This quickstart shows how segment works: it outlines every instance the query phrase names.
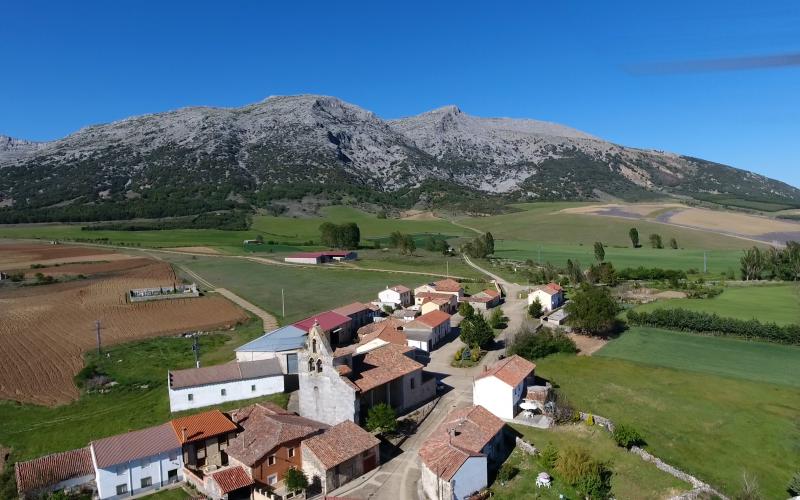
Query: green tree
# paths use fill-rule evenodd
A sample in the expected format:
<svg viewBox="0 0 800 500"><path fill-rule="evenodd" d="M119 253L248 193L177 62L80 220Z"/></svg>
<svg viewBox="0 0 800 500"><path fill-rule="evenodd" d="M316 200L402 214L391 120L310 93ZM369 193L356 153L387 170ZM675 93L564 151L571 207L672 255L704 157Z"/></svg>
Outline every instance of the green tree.
<svg viewBox="0 0 800 500"><path fill-rule="evenodd" d="M540 318L543 314L543 307L541 302L537 296L528 308L528 314L533 318Z"/></svg>
<svg viewBox="0 0 800 500"><path fill-rule="evenodd" d="M606 288L583 284L567 304L566 309L569 314L568 323L578 331L594 335L609 333L616 326L616 316L619 311L619 306Z"/></svg>
<svg viewBox="0 0 800 500"><path fill-rule="evenodd" d="M656 249L660 249L663 248L663 244L661 235L654 233L649 236L649 238L652 248Z"/></svg>
<svg viewBox="0 0 800 500"><path fill-rule="evenodd" d="M753 247L744 251L740 260L741 268L741 275L743 280L761 280L764 267L764 256L761 250L758 247L754 246Z"/></svg>
<svg viewBox="0 0 800 500"><path fill-rule="evenodd" d="M598 241L594 243L594 253L595 259L599 262L603 262L605 257L605 253L604 246L602 242Z"/></svg>
<svg viewBox="0 0 800 500"><path fill-rule="evenodd" d="M489 321L491 327L495 329L500 329L505 327L506 318L503 314L501 307L496 307L492 309Z"/></svg>
<svg viewBox="0 0 800 500"><path fill-rule="evenodd" d="M404 236L400 231L393 231L389 237L389 248L399 248L403 242Z"/></svg>
<svg viewBox="0 0 800 500"><path fill-rule="evenodd" d="M675 239L674 237L670 239L669 244L671 249L678 249L678 244L676 238Z"/></svg>
<svg viewBox="0 0 800 500"><path fill-rule="evenodd" d="M635 228L631 228L629 231L629 237L634 248L638 248L640 246L639 235L638 230Z"/></svg>
<svg viewBox="0 0 800 500"><path fill-rule="evenodd" d="M558 330L544 329L537 333L526 329L522 329L516 334L508 347L508 355L516 354L526 359L534 361L556 353L577 353L578 351L574 341Z"/></svg>
<svg viewBox="0 0 800 500"><path fill-rule="evenodd" d="M800 496L800 471L797 471L792 477L787 487L787 491L791 497Z"/></svg>
<svg viewBox="0 0 800 500"><path fill-rule="evenodd" d="M475 311L473 307L470 303L466 302L461 302L458 307L458 312L462 317L465 320L469 319L473 317L475 313Z"/></svg>
<svg viewBox="0 0 800 500"><path fill-rule="evenodd" d="M389 405L385 403L380 403L369 409L366 421L366 428L370 431L377 431L381 433L394 432L397 427L397 418L394 409Z"/></svg>
<svg viewBox="0 0 800 500"><path fill-rule="evenodd" d="M291 492L295 492L302 491L308 488L309 484L308 478L302 471L297 469L298 468L291 467L286 472L284 476L285 487Z"/></svg>
<svg viewBox="0 0 800 500"><path fill-rule="evenodd" d="M486 251L487 255L493 255L495 251L495 245L493 236L490 232L486 232L484 236Z"/></svg>
<svg viewBox="0 0 800 500"><path fill-rule="evenodd" d="M330 222L326 222L321 224L319 228L320 234L320 240L321 244L330 248L335 247L337 243L337 226Z"/></svg>
<svg viewBox="0 0 800 500"><path fill-rule="evenodd" d="M573 285L577 285L584 281L584 277L580 263L576 260L567 259L566 274L570 281Z"/></svg>
<svg viewBox="0 0 800 500"><path fill-rule="evenodd" d="M463 320L460 325L461 331L460 336L462 341L468 346L474 346L483 347L492 341L494 337L493 330L482 314L474 314L471 318Z"/></svg>

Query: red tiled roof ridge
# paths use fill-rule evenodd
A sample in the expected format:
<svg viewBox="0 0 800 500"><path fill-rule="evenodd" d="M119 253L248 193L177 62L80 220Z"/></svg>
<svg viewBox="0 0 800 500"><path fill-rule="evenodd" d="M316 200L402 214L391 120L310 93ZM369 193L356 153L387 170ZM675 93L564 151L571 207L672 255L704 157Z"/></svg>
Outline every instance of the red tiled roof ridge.
<svg viewBox="0 0 800 500"><path fill-rule="evenodd" d="M48 487L69 479L85 476L94 475L93 463L89 447L76 449L47 455L15 464L15 474L17 489L20 495Z"/></svg>
<svg viewBox="0 0 800 500"><path fill-rule="evenodd" d="M253 480L246 472L242 466L235 466L212 473L211 477L219 486L221 493L224 495L238 489L254 485L255 484Z"/></svg>
<svg viewBox="0 0 800 500"><path fill-rule="evenodd" d="M380 444L378 439L351 421L345 420L322 433L310 438L303 443L320 461L326 468L330 469Z"/></svg>
<svg viewBox="0 0 800 500"><path fill-rule="evenodd" d="M536 365L516 354L499 361L475 377L478 379L493 376L514 387L524 380L531 372L535 370Z"/></svg>

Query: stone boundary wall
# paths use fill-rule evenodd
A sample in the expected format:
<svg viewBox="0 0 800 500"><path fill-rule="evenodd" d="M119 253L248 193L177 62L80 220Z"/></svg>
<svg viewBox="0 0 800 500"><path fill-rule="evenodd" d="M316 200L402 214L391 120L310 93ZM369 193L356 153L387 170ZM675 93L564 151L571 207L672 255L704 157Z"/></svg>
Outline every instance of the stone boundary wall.
<svg viewBox="0 0 800 500"><path fill-rule="evenodd" d="M516 446L520 448L520 450L529 455L535 456L539 453L538 449L532 444L517 436L515 438L515 442Z"/></svg>
<svg viewBox="0 0 800 500"><path fill-rule="evenodd" d="M692 485L693 490L673 497L669 500L691 500L702 496L709 493L715 495L723 500L728 500L730 499L706 483L691 475L665 462L641 448L634 446L628 452L638 455L642 460L653 463L658 469ZM605 429L609 432L613 432L615 427L613 421L604 417L588 413L580 412L580 420L586 422L591 415L595 424Z"/></svg>
<svg viewBox="0 0 800 500"><path fill-rule="evenodd" d="M160 300L165 300L191 298L199 297L199 291L195 283L190 285L176 285L160 287L133 289L129 290L127 297L131 303L135 303Z"/></svg>

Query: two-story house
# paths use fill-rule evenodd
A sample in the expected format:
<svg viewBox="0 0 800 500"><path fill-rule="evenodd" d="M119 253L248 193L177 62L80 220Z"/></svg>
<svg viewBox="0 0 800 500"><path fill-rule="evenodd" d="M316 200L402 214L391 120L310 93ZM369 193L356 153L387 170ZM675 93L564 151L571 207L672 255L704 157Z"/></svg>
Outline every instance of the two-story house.
<svg viewBox="0 0 800 500"><path fill-rule="evenodd" d="M186 480L204 491L207 487L205 481L206 477L218 469L228 465L229 461L226 450L230 442L236 435L238 431L237 425L217 409L175 419L169 423L178 439L182 452L183 469Z"/></svg>
<svg viewBox="0 0 800 500"><path fill-rule="evenodd" d="M473 403L482 406L498 417L508 420L513 419L518 411L518 406L525 394L526 388L534 384L534 376L535 364L517 355L512 355L488 367L476 377L473 383Z"/></svg>
<svg viewBox="0 0 800 500"><path fill-rule="evenodd" d="M412 305L412 294L410 289L402 285L397 285L387 288L378 293L379 301L378 301L381 306L399 307L407 307Z"/></svg>
<svg viewBox="0 0 800 500"><path fill-rule="evenodd" d="M563 289L560 285L551 282L545 285L537 286L530 291L528 297L528 304L530 305L538 299L541 304L544 312L548 312L562 306L565 302Z"/></svg>

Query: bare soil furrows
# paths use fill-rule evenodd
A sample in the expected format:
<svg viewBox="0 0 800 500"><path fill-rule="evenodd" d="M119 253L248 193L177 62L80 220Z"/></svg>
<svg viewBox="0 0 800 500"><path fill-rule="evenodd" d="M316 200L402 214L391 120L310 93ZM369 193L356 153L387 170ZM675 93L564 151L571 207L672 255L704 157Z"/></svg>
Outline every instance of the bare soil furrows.
<svg viewBox="0 0 800 500"><path fill-rule="evenodd" d="M104 263L96 264L102 273L96 274L90 269L83 269L90 279L67 283L0 290L0 398L45 405L66 404L79 396L72 377L83 367L83 352L95 348L94 320L101 320L102 344L107 345L161 335L229 326L246 319L246 314L234 304L219 296L131 304L126 301L126 291L131 288L168 285L178 280L168 263L148 259L132 259L115 268Z"/></svg>
<svg viewBox="0 0 800 500"><path fill-rule="evenodd" d="M49 265L72 262L84 262L131 259L129 255L117 253L110 249L82 247L54 244L55 245L9 243L0 241L0 270L9 270L27 268L32 264L37 264Z"/></svg>

